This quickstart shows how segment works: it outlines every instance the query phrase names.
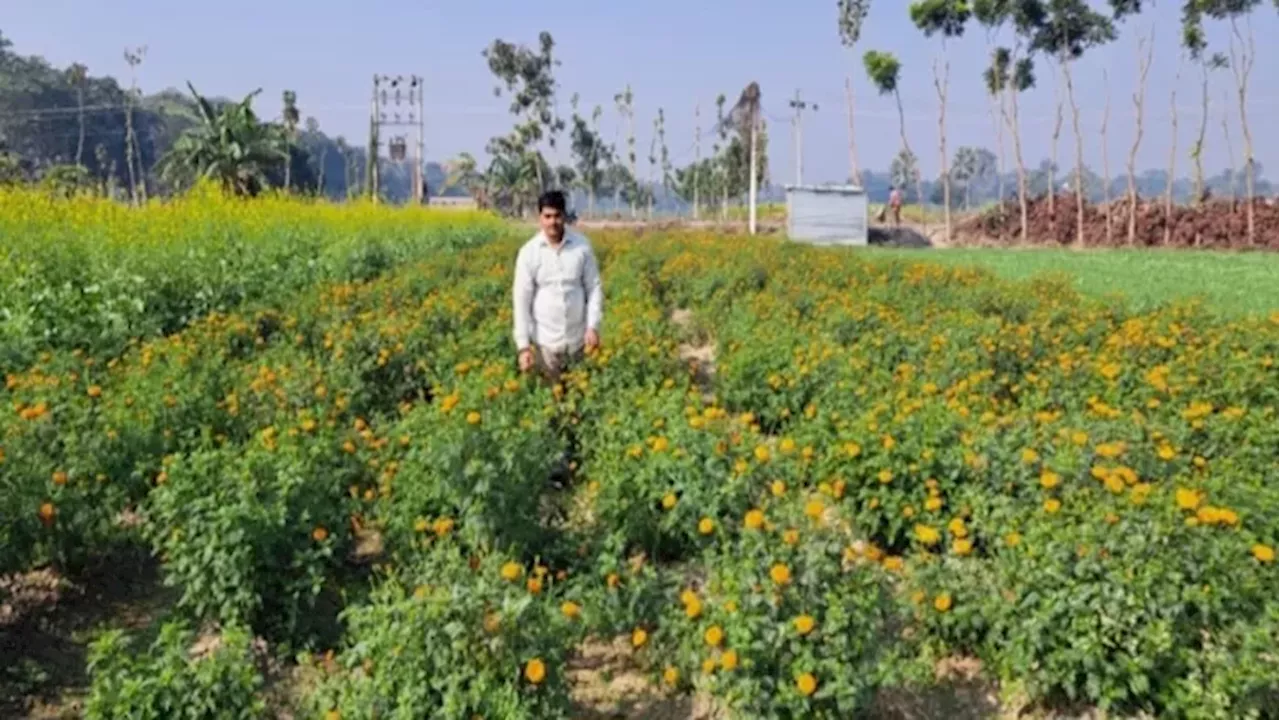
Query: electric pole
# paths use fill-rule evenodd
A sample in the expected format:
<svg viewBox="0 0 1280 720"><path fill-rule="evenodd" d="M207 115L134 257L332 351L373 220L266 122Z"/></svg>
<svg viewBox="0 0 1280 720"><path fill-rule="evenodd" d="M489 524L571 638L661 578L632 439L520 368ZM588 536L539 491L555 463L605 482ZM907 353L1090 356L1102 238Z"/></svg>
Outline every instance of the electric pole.
<svg viewBox="0 0 1280 720"><path fill-rule="evenodd" d="M425 200L424 155L424 142L425 136L423 82L422 77L415 75L403 76L375 75L373 79L373 94L371 108L368 171L371 197L376 201L380 190L378 159L380 148L380 135L382 127L399 128L416 128L417 135L413 156L411 188L411 202L418 205ZM388 141L388 157L392 162L403 163L408 155L405 135L394 135Z"/></svg>
<svg viewBox="0 0 1280 720"><path fill-rule="evenodd" d="M815 113L818 109L818 104L812 104L802 100L799 89L797 89L794 98L789 104L794 111L792 122L793 139L795 146L795 162L796 184L801 186L803 177L803 156L802 123L801 112L811 108Z"/></svg>

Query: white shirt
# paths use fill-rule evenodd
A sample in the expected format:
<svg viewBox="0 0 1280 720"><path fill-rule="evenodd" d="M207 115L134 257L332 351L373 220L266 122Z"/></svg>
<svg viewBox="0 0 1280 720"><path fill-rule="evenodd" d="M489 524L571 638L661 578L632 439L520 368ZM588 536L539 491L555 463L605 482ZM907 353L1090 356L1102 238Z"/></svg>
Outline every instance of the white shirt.
<svg viewBox="0 0 1280 720"><path fill-rule="evenodd" d="M603 294L599 268L591 246L585 236L566 228L560 246L554 249L541 231L523 245L517 256L513 289L514 340L519 350L523 350L533 344L550 351L577 350L583 346L586 329L599 330L602 318Z"/></svg>

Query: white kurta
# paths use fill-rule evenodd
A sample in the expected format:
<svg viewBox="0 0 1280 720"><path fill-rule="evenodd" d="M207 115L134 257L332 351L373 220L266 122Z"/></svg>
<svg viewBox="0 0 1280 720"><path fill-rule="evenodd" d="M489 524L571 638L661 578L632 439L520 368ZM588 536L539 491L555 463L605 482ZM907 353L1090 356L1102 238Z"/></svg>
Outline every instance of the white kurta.
<svg viewBox="0 0 1280 720"><path fill-rule="evenodd" d="M603 294L599 268L589 241L582 235L567 229L559 248L553 248L541 230L523 246L517 255L513 291L514 340L518 349L523 350L533 344L550 351L575 351L582 348L587 328L599 331L602 318Z"/></svg>

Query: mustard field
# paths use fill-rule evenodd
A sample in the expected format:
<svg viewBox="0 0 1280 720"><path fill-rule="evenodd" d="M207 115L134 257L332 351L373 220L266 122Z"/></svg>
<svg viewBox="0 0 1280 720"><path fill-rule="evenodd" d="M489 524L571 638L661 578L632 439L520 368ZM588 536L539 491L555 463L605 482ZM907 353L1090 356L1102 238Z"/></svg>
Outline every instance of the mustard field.
<svg viewBox="0 0 1280 720"><path fill-rule="evenodd" d="M194 198L143 210L0 194L0 361L6 371L0 427L0 575L50 567L72 579L94 562L133 547L153 554L172 602L147 630L102 629L87 647L86 718L257 717L374 718L548 718L584 716L570 669L588 643L616 640L657 696L695 700L723 717L846 718L878 713L891 693L927 693L946 664L975 661L1003 701L1050 715L1089 706L1119 717L1276 718L1278 629L1277 313L1222 316L1188 306L1127 309L1050 280L1013 283L978 270L751 238L685 232L592 234L606 284L604 346L553 388L517 373L510 337L511 265L523 236L483 214ZM566 453L573 465L567 482L551 482Z"/></svg>

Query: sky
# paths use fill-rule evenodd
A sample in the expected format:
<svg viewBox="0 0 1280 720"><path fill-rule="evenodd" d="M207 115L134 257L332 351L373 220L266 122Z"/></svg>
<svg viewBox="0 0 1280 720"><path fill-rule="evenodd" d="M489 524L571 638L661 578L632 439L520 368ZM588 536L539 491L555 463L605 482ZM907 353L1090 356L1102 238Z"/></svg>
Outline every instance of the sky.
<svg viewBox="0 0 1280 720"><path fill-rule="evenodd" d="M209 4L151 0L8 0L0 26L18 53L42 55L57 66L83 61L94 75L111 74L128 83L125 47L147 46L137 81L146 93L192 82L202 94L238 98L260 87L259 114L277 118L282 90L294 89L303 116L314 116L325 132L365 144L373 74L417 74L426 78L426 156L441 162L465 150L481 157L487 140L512 128L506 99L493 96L495 82L480 52L496 38L536 47L539 31L548 30L555 38L560 113L569 116L569 96L579 93L584 117L598 103L605 111L600 127L606 142L625 144L612 96L629 83L634 93L639 173L645 177L653 119L663 107L670 158L677 167L695 159L695 107L701 106L702 156L709 155L715 96L724 92L731 104L750 81L760 83L769 128L771 179L783 183L796 180L790 101L796 92L818 107L802 116L804 182L842 182L850 171L844 78L853 78L859 163L865 168L885 170L899 149L897 109L892 97L878 96L865 76L860 55L871 48L895 53L903 63L900 85L909 140L927 176L940 167L934 61L943 58L941 41L924 37L909 21L906 0L876 0L857 48L850 52L838 42L835 0L797 0L787 3L752 0L650 0L628 3L597 0L407 2L312 0L223 0ZM1110 96L1108 159L1113 176L1123 172L1136 130L1133 92L1138 88L1137 36L1155 30L1154 59L1148 72L1143 136L1136 158L1137 169L1168 168L1173 117L1177 117L1177 175L1190 174L1189 148L1199 128L1200 97L1199 67L1180 59L1177 3L1164 2L1121 27L1119 39L1072 64L1086 165L1102 170L1100 123ZM997 136L981 76L990 52L981 28L972 23L964 37L949 42L948 155L963 144L997 148ZM1256 42L1246 110L1255 156L1267 178L1276 178L1280 71L1276 10L1266 2L1240 30ZM1243 162L1243 139L1232 73L1226 69L1210 77L1210 115L1203 158L1208 175ZM1057 71L1040 61L1037 87L1020 98L1024 162L1032 168L1051 153ZM1070 108L1064 105L1058 164L1070 168L1076 155ZM1210 51L1227 51L1228 25L1209 21ZM1229 155L1222 125L1225 108L1235 160ZM567 162L567 138L551 156ZM1008 168L1013 166L1011 139L1005 137Z"/></svg>

